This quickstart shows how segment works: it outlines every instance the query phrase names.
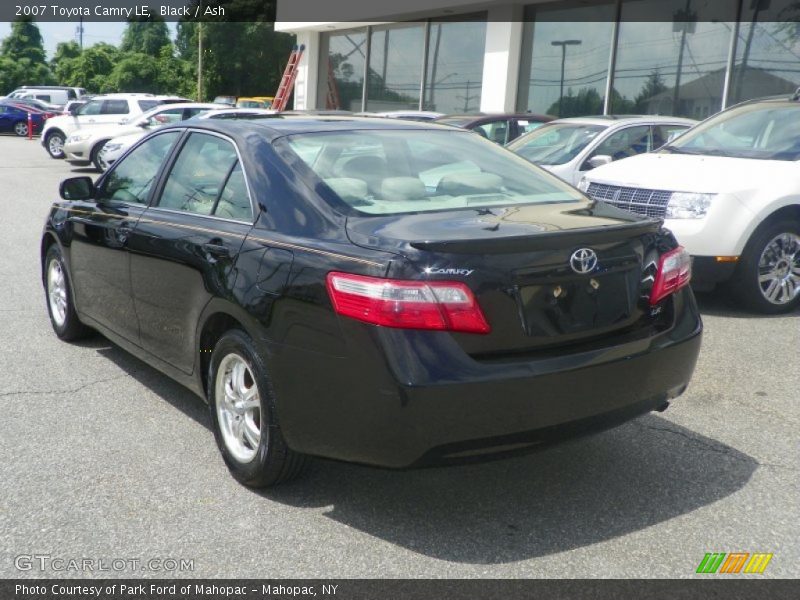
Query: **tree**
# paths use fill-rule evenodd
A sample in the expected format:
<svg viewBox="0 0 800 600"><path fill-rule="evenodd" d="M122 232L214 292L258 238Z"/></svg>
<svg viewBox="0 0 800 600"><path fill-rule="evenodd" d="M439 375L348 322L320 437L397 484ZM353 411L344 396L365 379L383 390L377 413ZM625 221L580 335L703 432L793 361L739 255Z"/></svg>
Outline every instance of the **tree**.
<svg viewBox="0 0 800 600"><path fill-rule="evenodd" d="M78 56L73 56L69 44L76 44L72 42L59 45L52 63L54 71L62 84L83 87L93 92L103 92L118 91L109 84L109 78L120 58L120 52L115 46L105 43L99 43L87 48L82 53L78 47Z"/></svg>
<svg viewBox="0 0 800 600"><path fill-rule="evenodd" d="M38 28L30 17L23 17L12 23L10 35L4 39L0 48L0 92L9 93L15 88L25 84L54 84L55 80L46 62L42 37Z"/></svg>
<svg viewBox="0 0 800 600"><path fill-rule="evenodd" d="M169 30L165 22L160 17L148 17L129 21L124 33L120 47L121 51L126 54L138 53L154 57L160 56L162 48L166 46L173 47L169 35Z"/></svg>
<svg viewBox="0 0 800 600"><path fill-rule="evenodd" d="M667 90L668 86L664 82L662 77L658 69L654 69L650 74L644 84L641 90L634 100L634 109L637 113L648 114L648 106L650 99Z"/></svg>
<svg viewBox="0 0 800 600"><path fill-rule="evenodd" d="M603 114L603 99L595 88L584 88L580 90L577 95L573 95L573 90L569 88L566 95L562 98L560 102L558 100L548 108L547 113L552 115L559 114L559 105L562 113L559 118Z"/></svg>

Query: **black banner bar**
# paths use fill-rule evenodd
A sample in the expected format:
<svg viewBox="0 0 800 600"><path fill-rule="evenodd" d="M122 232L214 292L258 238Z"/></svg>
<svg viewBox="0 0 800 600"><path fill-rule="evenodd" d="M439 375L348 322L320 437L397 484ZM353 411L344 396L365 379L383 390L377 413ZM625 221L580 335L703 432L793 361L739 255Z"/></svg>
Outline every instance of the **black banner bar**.
<svg viewBox="0 0 800 600"><path fill-rule="evenodd" d="M645 599L650 600L780 600L797 598L800 590L796 580L766 580L740 577L720 578L712 575L701 579L663 580L355 580L348 579L278 580L117 580L107 579L21 580L0 580L0 597L4 600L288 600L315 598L321 600L603 600Z"/></svg>

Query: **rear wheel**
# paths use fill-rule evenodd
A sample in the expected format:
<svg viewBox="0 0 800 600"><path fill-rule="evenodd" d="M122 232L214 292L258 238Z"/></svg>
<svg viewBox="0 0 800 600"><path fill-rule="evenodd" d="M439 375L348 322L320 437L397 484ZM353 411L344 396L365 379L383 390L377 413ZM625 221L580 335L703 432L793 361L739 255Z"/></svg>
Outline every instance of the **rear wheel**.
<svg viewBox="0 0 800 600"><path fill-rule="evenodd" d="M53 329L58 337L65 341L73 341L85 337L91 330L80 321L74 307L71 286L60 248L55 243L48 248L44 264L44 277L48 311Z"/></svg>
<svg viewBox="0 0 800 600"><path fill-rule="evenodd" d="M301 473L307 461L307 457L288 449L276 417L274 394L265 366L249 337L243 331L233 330L225 334L216 345L211 358L208 383L210 412L217 444L232 475L243 484L255 488L267 487L292 479Z"/></svg>
<svg viewBox="0 0 800 600"><path fill-rule="evenodd" d="M15 124L13 128L14 132L17 136L24 137L28 135L28 124L24 121L20 121Z"/></svg>
<svg viewBox="0 0 800 600"><path fill-rule="evenodd" d="M790 311L800 305L800 223L796 221L777 221L765 225L758 229L748 243L738 265L731 289L738 300L747 307L766 314L776 314Z"/></svg>
<svg viewBox="0 0 800 600"><path fill-rule="evenodd" d="M63 149L65 141L64 135L59 132L53 132L48 134L45 140L45 147L52 158L56 159L60 159L64 158L64 151Z"/></svg>

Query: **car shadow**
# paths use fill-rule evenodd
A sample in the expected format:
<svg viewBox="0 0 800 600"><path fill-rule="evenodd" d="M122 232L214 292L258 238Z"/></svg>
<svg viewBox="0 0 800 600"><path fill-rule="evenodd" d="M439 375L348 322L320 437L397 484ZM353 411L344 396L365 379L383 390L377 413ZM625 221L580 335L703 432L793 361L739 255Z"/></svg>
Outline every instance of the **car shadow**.
<svg viewBox="0 0 800 600"><path fill-rule="evenodd" d="M733 448L680 426L652 413L613 430L550 447L524 456L461 466L395 471L316 458L302 477L271 490L250 492L271 501L298 508L328 508L325 517L411 551L442 560L475 564L500 564L549 555L602 542L656 525L715 503L746 486L759 464L751 457ZM109 359L171 405L206 428L211 427L206 406L196 395L99 336L86 344L96 344L99 353Z"/></svg>
<svg viewBox="0 0 800 600"><path fill-rule="evenodd" d="M800 317L800 308L790 312L776 315L770 315L758 313L738 306L735 303L723 290L719 289L709 292L699 292L695 291L695 296L702 315L734 318L751 319L762 319L796 317Z"/></svg>

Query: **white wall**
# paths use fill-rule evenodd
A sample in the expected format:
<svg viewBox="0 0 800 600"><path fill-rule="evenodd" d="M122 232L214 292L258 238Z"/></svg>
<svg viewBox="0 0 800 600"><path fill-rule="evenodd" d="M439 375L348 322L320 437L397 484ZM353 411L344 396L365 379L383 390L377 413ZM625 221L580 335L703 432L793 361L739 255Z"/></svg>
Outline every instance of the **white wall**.
<svg viewBox="0 0 800 600"><path fill-rule="evenodd" d="M519 5L500 5L490 9L486 32L486 43L484 60L483 79L480 111L485 112L511 112L515 110L518 82L523 29L523 7Z"/></svg>

